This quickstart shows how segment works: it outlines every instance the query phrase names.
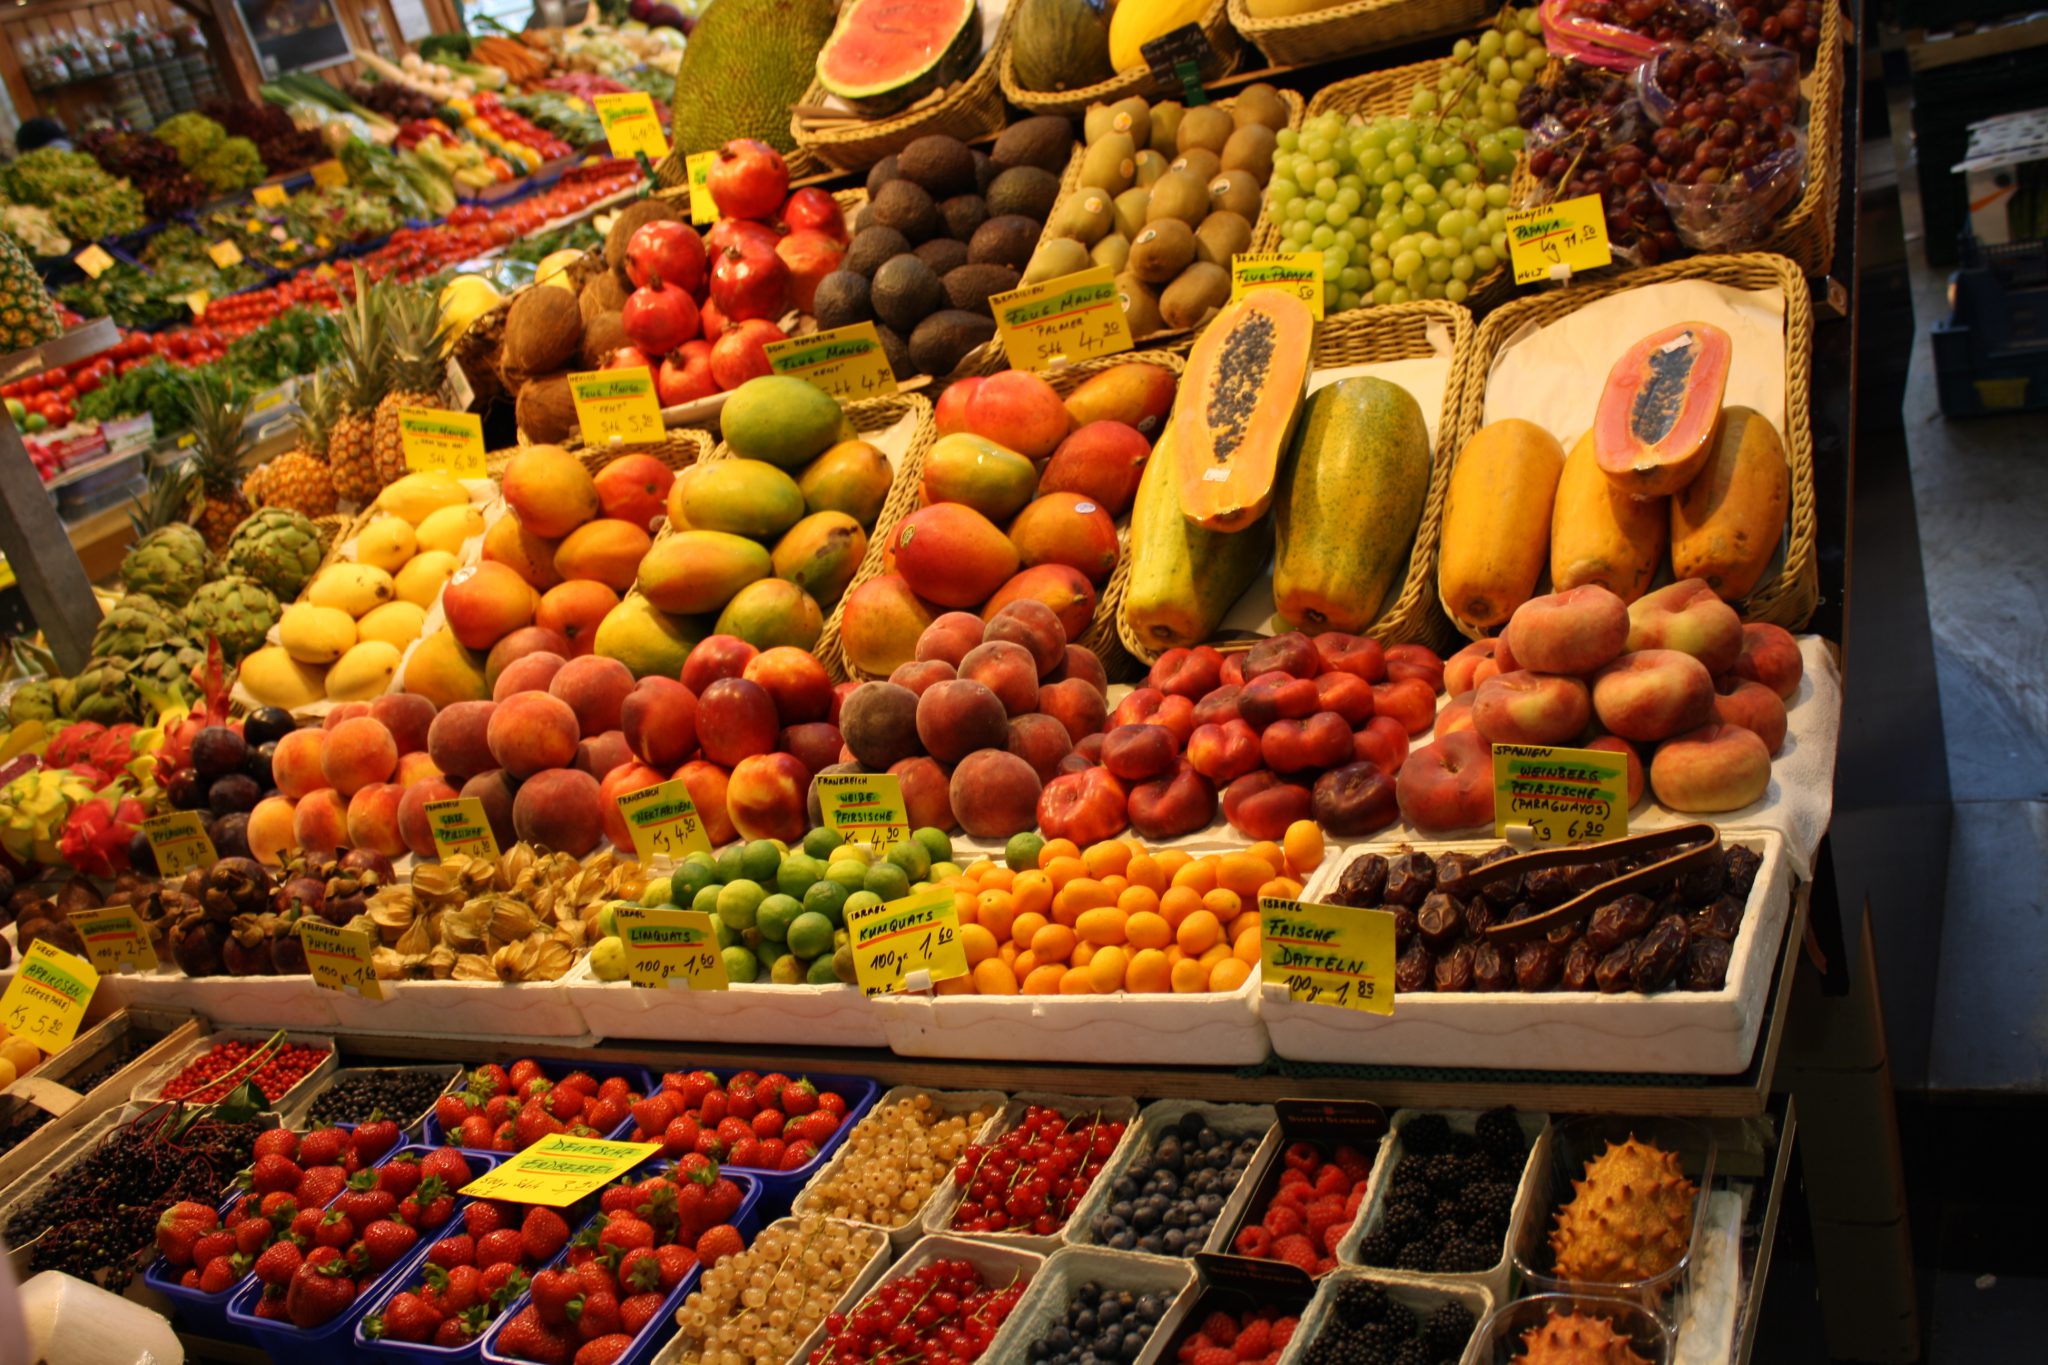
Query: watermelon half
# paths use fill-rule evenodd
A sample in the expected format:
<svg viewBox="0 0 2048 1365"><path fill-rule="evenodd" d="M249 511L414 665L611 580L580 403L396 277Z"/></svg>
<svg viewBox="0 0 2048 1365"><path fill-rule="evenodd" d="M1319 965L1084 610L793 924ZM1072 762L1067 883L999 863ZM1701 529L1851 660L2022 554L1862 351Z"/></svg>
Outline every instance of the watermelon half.
<svg viewBox="0 0 2048 1365"><path fill-rule="evenodd" d="M850 0L817 59L820 86L866 115L889 114L912 104L936 88L967 75L979 63L981 27L977 0Z"/></svg>

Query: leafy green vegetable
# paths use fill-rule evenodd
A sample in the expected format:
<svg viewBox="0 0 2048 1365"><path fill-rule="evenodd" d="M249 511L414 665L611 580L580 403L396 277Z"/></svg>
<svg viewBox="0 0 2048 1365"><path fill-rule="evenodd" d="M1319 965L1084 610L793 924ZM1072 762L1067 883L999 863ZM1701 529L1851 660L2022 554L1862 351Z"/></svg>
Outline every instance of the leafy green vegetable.
<svg viewBox="0 0 2048 1365"><path fill-rule="evenodd" d="M225 129L217 122L200 114L189 112L175 115L157 126L156 136L174 149L183 165L189 169L226 139Z"/></svg>
<svg viewBox="0 0 2048 1365"><path fill-rule="evenodd" d="M74 240L89 241L133 231L146 222L141 194L126 181L108 175L89 154L44 148L24 154L0 174L0 191L16 203L36 205L49 209L58 229Z"/></svg>
<svg viewBox="0 0 2048 1365"><path fill-rule="evenodd" d="M253 186L264 178L266 169L254 142L246 137L228 137L203 155L189 167L192 174L217 193L225 193Z"/></svg>

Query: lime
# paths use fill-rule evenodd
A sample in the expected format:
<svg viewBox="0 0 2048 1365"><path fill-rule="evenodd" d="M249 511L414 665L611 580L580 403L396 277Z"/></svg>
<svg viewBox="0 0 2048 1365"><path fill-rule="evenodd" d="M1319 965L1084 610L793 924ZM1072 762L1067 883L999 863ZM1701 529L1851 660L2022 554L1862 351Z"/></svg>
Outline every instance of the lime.
<svg viewBox="0 0 2048 1365"><path fill-rule="evenodd" d="M801 897L812 884L824 877L826 870L826 864L810 855L798 852L785 857L776 875L775 884L779 891L792 896Z"/></svg>
<svg viewBox="0 0 2048 1365"><path fill-rule="evenodd" d="M936 883L962 874L962 870L955 862L934 862L928 875L930 881Z"/></svg>
<svg viewBox="0 0 2048 1365"><path fill-rule="evenodd" d="M671 886L671 902L678 905L691 905L698 891L705 887L717 884L714 865L707 856L703 862L685 862L674 868L669 879Z"/></svg>
<svg viewBox="0 0 2048 1365"><path fill-rule="evenodd" d="M810 962L805 979L806 984L828 986L842 984L833 955L828 953L820 956Z"/></svg>
<svg viewBox="0 0 2048 1365"><path fill-rule="evenodd" d="M774 881L782 861L782 849L771 839L755 839L746 844L741 858L742 876L765 885Z"/></svg>
<svg viewBox="0 0 2048 1365"><path fill-rule="evenodd" d="M759 972L759 964L753 952L743 946L726 946L720 953L728 981L732 983L749 983L755 980Z"/></svg>
<svg viewBox="0 0 2048 1365"><path fill-rule="evenodd" d="M855 860L866 866L875 860L875 852L871 845L863 843L841 843L826 861Z"/></svg>
<svg viewBox="0 0 2048 1365"><path fill-rule="evenodd" d="M928 826L916 829L912 837L926 852L932 864L952 862L953 854L951 839L944 830Z"/></svg>
<svg viewBox="0 0 2048 1365"><path fill-rule="evenodd" d="M612 902L601 907L597 919L598 931L601 936L616 936L618 932L617 925L617 910L620 903Z"/></svg>
<svg viewBox="0 0 2048 1365"><path fill-rule="evenodd" d="M850 891L857 891L863 888L867 873L867 864L850 860L842 860L832 863L827 870L825 879Z"/></svg>
<svg viewBox="0 0 2048 1365"><path fill-rule="evenodd" d="M790 924L803 912L801 904L795 897L778 893L769 896L760 903L757 913L756 925L765 938L779 942L785 939Z"/></svg>
<svg viewBox="0 0 2048 1365"><path fill-rule="evenodd" d="M681 859L681 865L700 866L715 872L717 866L715 857L711 852L702 850L694 850Z"/></svg>
<svg viewBox="0 0 2048 1365"><path fill-rule="evenodd" d="M735 930L755 927L758 909L766 894L758 883L748 879L741 879L729 883L719 891L716 904L719 917Z"/></svg>
<svg viewBox="0 0 2048 1365"><path fill-rule="evenodd" d="M701 888L693 897L689 908L710 915L714 920L718 919L718 903L723 888L715 883Z"/></svg>
<svg viewBox="0 0 2048 1365"><path fill-rule="evenodd" d="M19 398L7 398L4 403L11 418L18 424L24 420L27 414L25 404Z"/></svg>
<svg viewBox="0 0 2048 1365"><path fill-rule="evenodd" d="M831 880L820 880L812 885L802 896L803 910L823 915L832 926L841 923L843 906L850 893L847 888Z"/></svg>
<svg viewBox="0 0 2048 1365"><path fill-rule="evenodd" d="M882 898L873 892L863 890L854 893L848 897L843 907L843 916L849 918L862 911L869 910L882 904Z"/></svg>
<svg viewBox="0 0 2048 1365"><path fill-rule="evenodd" d="M715 856L715 865L718 880L722 883L729 883L746 875L743 869L743 861L745 853L745 845L735 843L719 851Z"/></svg>
<svg viewBox="0 0 2048 1365"><path fill-rule="evenodd" d="M658 907L671 904L673 895L671 878L657 873L649 877L638 900L638 904L645 907Z"/></svg>
<svg viewBox="0 0 2048 1365"><path fill-rule="evenodd" d="M836 948L832 960L834 973L838 980L844 983L852 984L857 982L857 974L850 946L843 944Z"/></svg>
<svg viewBox="0 0 2048 1365"><path fill-rule="evenodd" d="M711 922L715 940L718 947L722 949L736 945L739 941L738 933L729 926L714 913L711 913Z"/></svg>
<svg viewBox="0 0 2048 1365"><path fill-rule="evenodd" d="M1045 842L1043 836L1033 831L1025 831L1012 835L1005 848L1005 863L1013 872L1035 871L1039 865L1039 856Z"/></svg>
<svg viewBox="0 0 2048 1365"><path fill-rule="evenodd" d="M822 825L809 831L802 842L801 847L805 853L815 859L826 860L841 841L836 831L827 826Z"/></svg>
<svg viewBox="0 0 2048 1365"><path fill-rule="evenodd" d="M778 959L790 956L786 947L779 943L773 943L763 940L752 945L752 952L762 967L772 969Z"/></svg>
<svg viewBox="0 0 2048 1365"><path fill-rule="evenodd" d="M922 844L913 839L892 844L886 852L886 860L902 869L911 882L920 881L927 876L932 860L929 854Z"/></svg>
<svg viewBox="0 0 2048 1365"><path fill-rule="evenodd" d="M795 918L788 927L786 941L791 952L806 959L828 953L832 947L833 922L822 913L807 910Z"/></svg>
<svg viewBox="0 0 2048 1365"><path fill-rule="evenodd" d="M46 429L49 424L48 419L40 413L28 413L20 424L23 431L29 433L38 433Z"/></svg>
<svg viewBox="0 0 2048 1365"><path fill-rule="evenodd" d="M794 955L785 955L775 961L771 968L770 981L777 985L792 985L803 984L806 979L807 965Z"/></svg>
<svg viewBox="0 0 2048 1365"><path fill-rule="evenodd" d="M910 879L902 868L891 862L882 862L874 865L868 869L863 885L864 890L874 893L884 902L902 898L909 893Z"/></svg>

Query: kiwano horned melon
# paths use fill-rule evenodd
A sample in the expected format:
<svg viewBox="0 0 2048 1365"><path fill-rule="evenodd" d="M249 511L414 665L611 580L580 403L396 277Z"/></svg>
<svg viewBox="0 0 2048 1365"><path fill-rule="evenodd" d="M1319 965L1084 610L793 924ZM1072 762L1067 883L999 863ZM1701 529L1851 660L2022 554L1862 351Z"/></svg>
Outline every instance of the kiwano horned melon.
<svg viewBox="0 0 2048 1365"><path fill-rule="evenodd" d="M1602 471L1627 493L1641 498L1676 494L1692 481L1711 450L1732 360L1732 341L1726 332L1710 324L1695 321L1676 324L1642 338L1617 361L1610 372L1600 398L1593 427L1596 459Z"/></svg>
<svg viewBox="0 0 2048 1365"><path fill-rule="evenodd" d="M1648 1361L1632 1349L1629 1338L1616 1332L1607 1320L1593 1315L1577 1314L1555 1315L1541 1327L1523 1333L1524 1352L1517 1359L1516 1365L1649 1365Z"/></svg>
<svg viewBox="0 0 2048 1365"><path fill-rule="evenodd" d="M1238 532L1262 518L1268 509L1300 409L1311 359L1314 323L1306 303L1278 290L1258 290L1224 306L1209 323L1192 350L1173 413L1176 428L1175 473L1184 515L1199 527L1216 532Z"/></svg>
<svg viewBox="0 0 2048 1365"><path fill-rule="evenodd" d="M1689 1248L1697 1187L1684 1174L1677 1155L1631 1138L1619 1145L1609 1143L1605 1151L1587 1163L1584 1180L1573 1181L1575 1196L1558 1211L1550 1240L1557 1276L1570 1280L1615 1284L1648 1281L1675 1267Z"/></svg>
<svg viewBox="0 0 2048 1365"><path fill-rule="evenodd" d="M837 25L816 58L817 77L824 89L868 116L900 111L933 90L970 73L981 58L979 10L975 0L853 0L843 9Z"/></svg>

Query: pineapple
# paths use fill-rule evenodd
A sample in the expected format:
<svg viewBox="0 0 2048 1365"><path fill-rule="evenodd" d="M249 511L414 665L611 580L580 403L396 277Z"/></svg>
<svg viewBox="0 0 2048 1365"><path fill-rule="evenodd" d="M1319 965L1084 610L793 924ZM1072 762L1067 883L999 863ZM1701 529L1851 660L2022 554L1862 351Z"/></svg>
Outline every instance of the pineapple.
<svg viewBox="0 0 2048 1365"><path fill-rule="evenodd" d="M442 407L445 376L444 343L441 333L444 314L436 291L423 287L407 287L392 291L388 315L391 344L390 388L376 406L373 434L373 446L380 488L407 474L399 426L400 407Z"/></svg>
<svg viewBox="0 0 2048 1365"><path fill-rule="evenodd" d="M32 263L12 236L0 231L0 354L29 348L60 335L63 330L55 305Z"/></svg>
<svg viewBox="0 0 2048 1365"><path fill-rule="evenodd" d="M361 506L368 506L385 484L378 475L373 437L376 407L389 386L390 338L386 326L389 310L390 288L381 282L371 283L360 266L356 269L354 299L340 312L340 413L329 428L328 453L336 494Z"/></svg>
<svg viewBox="0 0 2048 1365"><path fill-rule="evenodd" d="M244 493L254 505L284 507L316 520L334 513L338 504L333 476L327 461L329 431L337 415L338 391L336 385L317 373L301 386L299 395L298 442L294 449L252 470L243 483Z"/></svg>
<svg viewBox="0 0 2048 1365"><path fill-rule="evenodd" d="M196 441L193 457L204 497L193 522L214 554L223 552L237 526L249 515L250 506L237 485L241 463L250 446L243 427L247 415L245 405L227 399L213 384L194 382L191 428Z"/></svg>

